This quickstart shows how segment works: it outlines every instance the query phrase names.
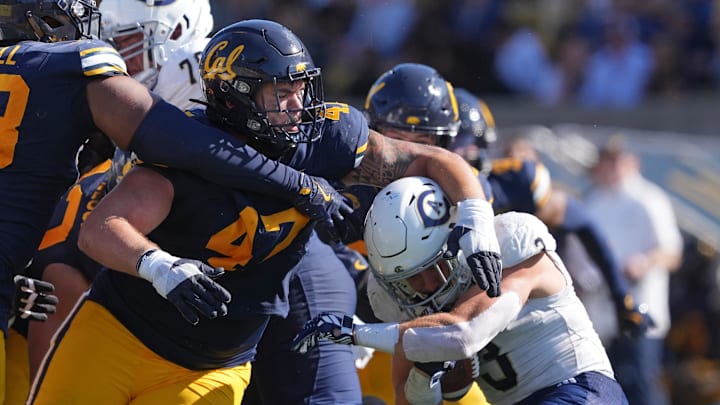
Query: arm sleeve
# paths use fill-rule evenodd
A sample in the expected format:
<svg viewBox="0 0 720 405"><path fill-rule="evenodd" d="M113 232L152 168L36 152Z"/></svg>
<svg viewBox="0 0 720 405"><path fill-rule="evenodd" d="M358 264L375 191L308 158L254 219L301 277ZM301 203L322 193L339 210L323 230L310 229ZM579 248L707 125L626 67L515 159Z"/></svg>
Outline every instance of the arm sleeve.
<svg viewBox="0 0 720 405"><path fill-rule="evenodd" d="M583 245L588 255L600 270L610 289L612 295L615 302L622 302L628 291L627 285L622 275L622 270L619 262L613 255L607 242L607 238L598 227L594 220L589 216L587 212L575 198L569 196L567 202L565 216L561 228L566 231L575 233Z"/></svg>
<svg viewBox="0 0 720 405"><path fill-rule="evenodd" d="M145 162L173 167L193 172L213 182L227 187L257 191L264 194L275 195L290 201L300 189L301 173L267 157L226 132L188 118L182 111L161 99L148 113L136 131L129 149L134 152Z"/></svg>

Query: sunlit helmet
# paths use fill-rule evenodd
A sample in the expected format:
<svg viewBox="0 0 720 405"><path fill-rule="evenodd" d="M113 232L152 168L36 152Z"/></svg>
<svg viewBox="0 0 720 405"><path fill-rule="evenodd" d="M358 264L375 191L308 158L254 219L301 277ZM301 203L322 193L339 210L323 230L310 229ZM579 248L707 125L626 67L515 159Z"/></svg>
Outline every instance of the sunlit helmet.
<svg viewBox="0 0 720 405"><path fill-rule="evenodd" d="M456 88L455 95L458 105L461 124L457 135L454 141L449 147L450 150L458 152L472 165L484 171L489 171L491 163L489 157L489 148L497 139L495 124L493 116L485 102L474 95L466 89ZM468 146L474 146L474 148L468 148Z"/></svg>
<svg viewBox="0 0 720 405"><path fill-rule="evenodd" d="M382 189L376 196L365 220L364 240L366 245L368 258L374 277L404 311L412 316L449 309L457 299L471 285L472 277L463 257L446 259L442 256L446 249L446 242L455 221L455 209L437 183L428 178L416 176L399 179ZM414 290L408 279L425 271L437 272L443 283L436 291L426 294Z"/></svg>
<svg viewBox="0 0 720 405"><path fill-rule="evenodd" d="M370 126L382 132L383 128L393 128L437 136L438 145L447 146L457 133L459 124L458 110L452 86L433 67L412 63L402 63L382 74L371 87L366 98L364 109Z"/></svg>
<svg viewBox="0 0 720 405"><path fill-rule="evenodd" d="M99 7L102 17L101 37L114 45L125 60L130 74L149 88L153 88L157 79L159 67L163 65L171 53L180 47L197 39L205 38L212 31L213 21L209 0L101 0Z"/></svg>
<svg viewBox="0 0 720 405"><path fill-rule="evenodd" d="M54 42L78 39L98 34L97 13L97 8L94 0L67 0L51 1L5 0L0 3L0 45L6 45L25 40L48 42Z"/></svg>
<svg viewBox="0 0 720 405"><path fill-rule="evenodd" d="M302 142L312 142L320 139L325 110L320 68L316 67L308 51L298 37L283 25L268 20L247 20L230 25L214 35L203 52L200 67L209 118L218 125L233 130L278 149L287 150ZM281 95L276 91L280 82L296 84L300 82L305 86L300 109L279 109ZM275 88L273 100L255 100L263 94L261 90L264 84L271 84ZM275 114L274 122L269 118L269 114Z"/></svg>

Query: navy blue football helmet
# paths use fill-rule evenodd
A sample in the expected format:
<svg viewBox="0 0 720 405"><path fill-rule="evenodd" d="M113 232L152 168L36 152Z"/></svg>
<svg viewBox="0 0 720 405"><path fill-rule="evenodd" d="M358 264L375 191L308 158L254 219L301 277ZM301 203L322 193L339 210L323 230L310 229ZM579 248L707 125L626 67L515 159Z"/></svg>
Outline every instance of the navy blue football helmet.
<svg viewBox="0 0 720 405"><path fill-rule="evenodd" d="M0 2L0 6L4 11L0 15L0 45L7 45L24 40L29 40L47 42L54 42L79 39L83 37L99 36L99 16L95 0L60 0L56 1L30 0L7 0Z"/></svg>
<svg viewBox="0 0 720 405"><path fill-rule="evenodd" d="M482 171L489 171L490 162L489 155L489 148L497 140L496 129L494 119L486 103L467 90L460 88L455 88L455 95L458 105L461 124L457 135L454 141L448 149L455 151L459 151L469 145L473 145L477 147L476 153L473 153L472 156L461 153L468 162Z"/></svg>
<svg viewBox="0 0 720 405"><path fill-rule="evenodd" d="M382 132L383 128L391 128L437 136L438 145L447 147L457 133L460 124L457 105L452 86L433 68L427 65L412 63L405 63L397 65L381 75L370 88L365 102L364 109L369 123L372 128Z"/></svg>
<svg viewBox="0 0 720 405"><path fill-rule="evenodd" d="M215 34L205 48L201 57L200 67L206 101L208 118L220 126L248 136L271 147L275 151L285 151L301 142L312 142L320 139L325 110L320 68L316 67L308 51L298 37L287 28L275 22L264 20L245 20L228 26ZM278 101L277 82L293 83L297 81L305 82L302 111L292 110L266 109L254 101L263 84L270 83L276 86L275 96ZM281 113L293 117L301 116L298 124L297 118L290 118L291 124L275 125L268 118L268 113ZM299 126L299 132L291 129Z"/></svg>

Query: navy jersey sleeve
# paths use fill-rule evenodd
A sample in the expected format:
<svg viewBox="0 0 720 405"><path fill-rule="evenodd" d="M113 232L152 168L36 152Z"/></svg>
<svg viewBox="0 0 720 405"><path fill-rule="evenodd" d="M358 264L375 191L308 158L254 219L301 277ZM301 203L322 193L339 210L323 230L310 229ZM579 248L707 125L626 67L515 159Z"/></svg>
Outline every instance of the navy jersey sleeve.
<svg viewBox="0 0 720 405"><path fill-rule="evenodd" d="M326 116L321 139L311 144L300 144L289 165L303 170L309 174L323 177L329 180L340 180L360 165L367 149L369 130L366 119L358 109L343 103L326 103Z"/></svg>
<svg viewBox="0 0 720 405"><path fill-rule="evenodd" d="M549 172L540 162L526 161L510 158L503 158L493 162L492 170L488 178L492 186L494 198L493 207L496 213L511 211L527 212L533 214L546 203L550 195L551 183Z"/></svg>

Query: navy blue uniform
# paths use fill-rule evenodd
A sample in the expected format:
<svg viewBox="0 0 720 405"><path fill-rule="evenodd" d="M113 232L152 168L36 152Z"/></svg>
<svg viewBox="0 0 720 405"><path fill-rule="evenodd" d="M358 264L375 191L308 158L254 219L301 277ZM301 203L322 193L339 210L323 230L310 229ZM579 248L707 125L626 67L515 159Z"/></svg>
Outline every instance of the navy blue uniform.
<svg viewBox="0 0 720 405"><path fill-rule="evenodd" d="M96 276L89 298L103 305L148 347L163 357L184 367L199 370L235 366L253 359L256 346L269 315L287 316L289 308L289 284L291 275L304 260L308 248L314 244L309 219L287 203L267 196L223 188L185 171L153 167L172 182L175 196L172 209L167 218L147 236L171 254L201 260L213 266L226 268L226 274L216 281L232 293L233 299L228 305L228 316L210 320L204 319L196 326L190 325L168 301L161 297L147 281L105 268ZM361 159L367 143L368 130L364 119L358 111L345 105L329 105L328 110L335 109L337 120L326 119L321 140L310 144L300 144L294 154L286 159L290 165L334 180L350 172ZM321 255L315 255L318 263L322 261ZM333 270L344 274L342 269ZM325 266L324 272L332 270Z"/></svg>
<svg viewBox="0 0 720 405"><path fill-rule="evenodd" d="M79 179L62 197L56 206L44 236L33 259L29 275L37 279L43 279L43 273L46 267L53 263L62 263L80 270L86 281L90 284L102 266L88 257L78 249L77 241L80 225L98 203L108 192L108 179L112 162L108 160L93 169Z"/></svg>
<svg viewBox="0 0 720 405"><path fill-rule="evenodd" d="M136 163L137 159L133 154L116 149L112 160L107 160L86 173L69 189L65 193L55 207L44 236L33 258L29 276L38 279L43 279L43 273L46 267L53 263L62 263L73 267L81 272L87 282L91 283L95 276L100 270L102 266L79 250L77 243L80 226L92 210L107 193L112 189L127 171Z"/></svg>
<svg viewBox="0 0 720 405"><path fill-rule="evenodd" d="M6 332L8 311L12 292L11 274L24 268L41 240L54 206L62 194L77 178L76 155L79 148L91 132L96 131L86 99L86 84L93 78L126 74L124 62L113 48L98 39L51 44L24 42L0 49L0 109L3 121L0 137L0 249L0 323Z"/></svg>
<svg viewBox="0 0 720 405"><path fill-rule="evenodd" d="M509 158L493 160L492 169L487 178L492 188L493 199L492 204L495 215L510 211L516 211L534 214L546 203L551 191L551 184L549 174L546 168L540 163Z"/></svg>

